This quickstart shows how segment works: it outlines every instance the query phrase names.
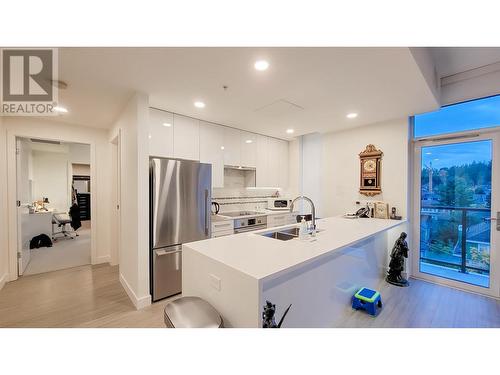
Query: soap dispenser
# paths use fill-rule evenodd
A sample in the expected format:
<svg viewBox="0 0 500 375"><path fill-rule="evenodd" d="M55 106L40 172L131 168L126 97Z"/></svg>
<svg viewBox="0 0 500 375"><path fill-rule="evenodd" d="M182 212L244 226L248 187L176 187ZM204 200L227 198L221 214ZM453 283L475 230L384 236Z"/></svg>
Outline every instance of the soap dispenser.
<svg viewBox="0 0 500 375"><path fill-rule="evenodd" d="M308 238L308 233L307 224L304 216L303 215L300 224L299 235L299 239L303 240Z"/></svg>

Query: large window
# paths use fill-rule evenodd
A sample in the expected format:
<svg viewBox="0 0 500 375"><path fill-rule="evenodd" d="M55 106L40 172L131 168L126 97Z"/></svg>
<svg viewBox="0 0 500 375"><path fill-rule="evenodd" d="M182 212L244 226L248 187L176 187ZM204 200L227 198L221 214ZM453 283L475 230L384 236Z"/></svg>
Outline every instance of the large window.
<svg viewBox="0 0 500 375"><path fill-rule="evenodd" d="M417 138L479 129L496 127L500 127L500 95L470 101L444 107L437 111L422 114L414 116L414 137Z"/></svg>

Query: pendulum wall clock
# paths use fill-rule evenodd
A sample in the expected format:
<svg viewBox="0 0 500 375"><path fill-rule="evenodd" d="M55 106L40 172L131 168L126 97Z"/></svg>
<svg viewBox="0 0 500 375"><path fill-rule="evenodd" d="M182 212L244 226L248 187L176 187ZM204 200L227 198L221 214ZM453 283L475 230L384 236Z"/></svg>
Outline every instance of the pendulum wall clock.
<svg viewBox="0 0 500 375"><path fill-rule="evenodd" d="M373 196L381 193L381 161L383 153L370 143L363 152L359 153L360 161L360 188L359 193L368 196Z"/></svg>

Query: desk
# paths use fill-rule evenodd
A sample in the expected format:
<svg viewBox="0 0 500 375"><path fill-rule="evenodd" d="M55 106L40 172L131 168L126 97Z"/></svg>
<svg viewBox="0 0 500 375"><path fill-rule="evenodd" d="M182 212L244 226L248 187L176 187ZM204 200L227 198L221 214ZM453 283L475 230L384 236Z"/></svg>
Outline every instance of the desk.
<svg viewBox="0 0 500 375"><path fill-rule="evenodd" d="M35 213L29 214L25 214L21 215L21 222L22 244L23 248L29 248L29 244L32 238L41 234L45 234L51 238L52 236L52 219L53 211L40 211Z"/></svg>

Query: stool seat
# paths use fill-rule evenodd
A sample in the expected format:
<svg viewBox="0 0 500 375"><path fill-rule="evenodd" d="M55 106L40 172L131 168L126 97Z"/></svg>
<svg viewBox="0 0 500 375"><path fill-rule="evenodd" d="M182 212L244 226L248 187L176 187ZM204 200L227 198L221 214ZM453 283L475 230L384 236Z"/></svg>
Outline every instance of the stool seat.
<svg viewBox="0 0 500 375"><path fill-rule="evenodd" d="M206 301L198 297L192 296L188 296L179 298L167 304L164 309L164 319L165 323L168 328L219 328L223 327L223 320L219 313Z"/></svg>

